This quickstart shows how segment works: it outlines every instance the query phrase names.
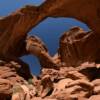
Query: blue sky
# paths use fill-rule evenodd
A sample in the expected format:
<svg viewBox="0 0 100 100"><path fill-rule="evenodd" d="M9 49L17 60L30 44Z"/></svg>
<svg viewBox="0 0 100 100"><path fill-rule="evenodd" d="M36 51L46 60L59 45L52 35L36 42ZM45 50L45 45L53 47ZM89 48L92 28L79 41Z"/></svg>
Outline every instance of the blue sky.
<svg viewBox="0 0 100 100"><path fill-rule="evenodd" d="M40 37L46 44L48 48L51 55L54 55L57 51L57 49L59 45L59 38L63 32L67 31L68 30L72 27L75 26L79 26L85 29L86 30L88 30L88 28L85 24L78 21L74 19L68 18L48 18L42 22L31 30L30 31L28 34L32 35L36 35ZM0 0L0 16L6 16L10 14L10 13L15 11L15 10L24 6L25 5L29 4L33 5L37 5L37 6L44 2L46 0ZM27 56L25 56L21 58L23 61L27 62L30 66L31 72L34 74L38 75L40 70L40 66L38 61L37 58L31 55Z"/></svg>

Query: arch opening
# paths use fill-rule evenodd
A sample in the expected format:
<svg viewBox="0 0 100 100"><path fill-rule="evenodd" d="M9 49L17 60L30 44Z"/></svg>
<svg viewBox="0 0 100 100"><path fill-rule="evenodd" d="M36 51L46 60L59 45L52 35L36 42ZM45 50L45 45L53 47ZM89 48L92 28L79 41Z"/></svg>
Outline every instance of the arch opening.
<svg viewBox="0 0 100 100"><path fill-rule="evenodd" d="M41 38L46 45L49 51L50 55L52 55L52 56L56 53L59 46L59 39L62 34L66 31L67 31L71 28L75 26L78 26L82 28L86 31L89 31L90 30L87 25L75 19L71 18L48 18L42 22L34 28L29 32L29 35L36 35ZM22 60L29 64L31 71L33 74L38 75L40 72L41 67L39 63L37 58L36 57L32 57L32 54L31 56L27 56L21 57Z"/></svg>

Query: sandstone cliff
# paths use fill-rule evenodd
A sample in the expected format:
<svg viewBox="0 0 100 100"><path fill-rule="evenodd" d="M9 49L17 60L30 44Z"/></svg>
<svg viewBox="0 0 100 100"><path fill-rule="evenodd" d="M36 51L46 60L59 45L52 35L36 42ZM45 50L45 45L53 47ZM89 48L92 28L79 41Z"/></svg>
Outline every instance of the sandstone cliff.
<svg viewBox="0 0 100 100"><path fill-rule="evenodd" d="M0 19L0 100L100 100L100 52L100 24L100 0L86 0L88 1L80 0L46 0L43 4L38 7L34 6L27 6L18 10L6 17ZM33 36L27 37L27 33L34 27L42 21L48 17L68 17L75 18L86 23L90 27L91 31L87 32L81 28L77 27L72 28L68 31L62 34L59 40L59 48L57 54L53 57L50 55L46 46L40 38ZM23 55L27 55L28 54L35 55L38 59L41 66L41 73L38 77L31 74L29 67L26 63L20 60L19 57Z"/></svg>
<svg viewBox="0 0 100 100"><path fill-rule="evenodd" d="M100 38L100 18L100 1L98 0L86 0L88 1L80 0L46 0L44 3L37 7L35 6L26 6L18 10L12 14L6 17L0 18L0 36L1 34L0 41L0 55L5 58L6 57L7 59L7 54L9 59L9 54L11 58L12 58L16 56L18 57L24 55L28 53L24 50L23 49L25 46L25 44L23 40L25 39L28 32L34 27L42 21L48 17L67 17L74 18L81 21L86 23L95 34ZM15 49L18 45L19 47L17 50ZM20 42L21 40L21 44ZM16 51L16 55L15 53Z"/></svg>

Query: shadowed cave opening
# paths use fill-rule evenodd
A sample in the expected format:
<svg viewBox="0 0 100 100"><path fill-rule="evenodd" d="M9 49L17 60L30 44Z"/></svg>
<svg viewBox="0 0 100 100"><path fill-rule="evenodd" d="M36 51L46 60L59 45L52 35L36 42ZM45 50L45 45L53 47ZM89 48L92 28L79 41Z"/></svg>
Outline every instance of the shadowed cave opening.
<svg viewBox="0 0 100 100"><path fill-rule="evenodd" d="M87 31L89 30L89 29L87 25L75 19L69 18L48 18L42 22L30 31L28 35L36 35L42 39L42 40L46 45L48 49L50 54L53 55L56 53L59 46L59 39L62 34L66 31L67 31L71 28L75 26L78 26L82 28ZM22 60L28 64L29 64L31 72L36 75L39 75L40 71L41 68L37 58L36 57L32 55L27 55L29 56L25 56L21 57Z"/></svg>

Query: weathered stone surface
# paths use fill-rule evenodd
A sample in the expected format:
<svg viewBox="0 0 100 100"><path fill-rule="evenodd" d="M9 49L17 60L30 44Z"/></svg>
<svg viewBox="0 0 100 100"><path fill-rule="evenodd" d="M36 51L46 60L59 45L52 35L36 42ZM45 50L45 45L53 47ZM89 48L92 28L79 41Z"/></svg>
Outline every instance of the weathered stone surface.
<svg viewBox="0 0 100 100"><path fill-rule="evenodd" d="M8 16L0 19L0 34L1 32L0 39L0 48L3 48L1 49L0 50L0 57L9 58L7 59L12 58L13 58L17 56L18 57L24 55L22 54L27 54L25 47L25 41L24 41L27 35L27 32L31 29L29 28L35 25L31 25L34 23L35 24L33 20L33 19L36 20L35 18L37 18L37 8L33 6L27 6L23 8L22 8Z"/></svg>
<svg viewBox="0 0 100 100"><path fill-rule="evenodd" d="M46 99L48 98L44 99L43 99L39 97L36 97L30 100L58 100L56 99Z"/></svg>
<svg viewBox="0 0 100 100"><path fill-rule="evenodd" d="M24 65L14 61L10 61L6 62L1 60L0 63L0 84L1 88L0 99L5 100L6 95L6 99L11 97L12 95L12 100L20 99L31 100L50 100L48 99L54 100L52 99L61 100L72 100L77 99L81 100L81 99L85 100L86 99L91 98L92 94L100 94L100 89L99 81L100 75L96 73L100 73L99 65L100 64L95 62L95 60L97 56L94 52L98 51L98 47L96 44L97 48L94 48L95 42L94 44L95 37L93 33L87 35L83 30L78 28L75 28L68 31L72 33L67 33L67 40L69 39L71 41L67 41L71 45L75 42L81 45L76 45L72 47L75 48L79 46L78 51L79 49L79 53L81 55L80 59L76 59L77 57L76 49L64 48L60 47L58 54L53 57L51 57L48 53L48 51L45 45L37 36L29 37L26 40L26 48L27 52L37 56L38 59L41 60L40 62L42 69L40 76L36 77L32 76L33 79L29 79L30 72ZM61 56L63 59L63 55L60 52L64 50L72 53L70 53L72 57L70 58L69 55L67 60L71 60L67 63L62 61ZM85 52L91 44L93 47L92 51L87 53L90 53L90 56ZM58 65L56 66L57 68L59 64L59 70L56 70L55 66L53 65ZM18 87L15 86L16 83L19 83ZM86 42L88 46L84 46ZM84 37L80 38L81 34ZM72 35L73 32L75 32L76 33ZM67 55L67 52L63 52L64 54L66 53ZM74 64L75 67L71 66ZM64 43L66 40L66 38L64 37L65 38ZM66 64L70 63L70 65ZM77 38L75 37L80 36ZM78 29L79 31L76 30ZM87 40L89 39L90 41ZM91 43L93 40L92 44Z"/></svg>
<svg viewBox="0 0 100 100"><path fill-rule="evenodd" d="M100 79L96 79L91 82L95 85L93 86L100 86Z"/></svg>
<svg viewBox="0 0 100 100"><path fill-rule="evenodd" d="M99 100L100 99L100 95L94 95L90 97L89 100Z"/></svg>
<svg viewBox="0 0 100 100"><path fill-rule="evenodd" d="M33 6L27 6L18 10L10 15L6 17L0 18L0 59L4 60L0 62L0 100L10 100L12 95L12 100L20 100L18 99L25 100L82 100L80 99L99 100L100 98L100 74L99 76L100 70L100 33L100 0L86 0L88 1L80 0L61 0L46 0L44 3L37 7ZM73 28L68 32L65 32L60 39L60 48L58 54L53 57L51 57L44 43L38 38L34 36L31 38L27 38L27 33L35 26L48 17L68 17L75 18L87 24L93 32L86 32L82 29L77 27ZM37 56L43 69L40 76L34 79L31 74L28 65L21 61L18 57L25 55L30 54ZM58 68L60 70L54 70ZM16 87L16 83L19 84ZM31 79L29 78L33 78L33 80ZM76 68L73 67L76 66Z"/></svg>
<svg viewBox="0 0 100 100"><path fill-rule="evenodd" d="M24 89L20 86L22 85L16 84L13 86L13 90L12 99L10 100L31 100L29 99L30 98L26 99L27 98L27 94L26 96Z"/></svg>
<svg viewBox="0 0 100 100"><path fill-rule="evenodd" d="M15 85L17 83L21 84L25 84L28 83L25 79L26 74L25 76L25 74L23 76L22 74L23 72L26 73L27 73L27 71L25 72L25 70L23 70L21 64L20 66L17 62L11 61L12 62L7 62L0 60L0 99L3 100L7 100L5 99L10 98L13 92L13 85ZM20 71L24 71L22 72Z"/></svg>
<svg viewBox="0 0 100 100"><path fill-rule="evenodd" d="M93 64L88 64L87 62L87 67L86 66L86 64L82 64L82 68L78 68L77 66L77 68L65 67L61 67L60 70L49 69L47 68L48 69L43 68L42 70L42 74L41 77L44 77L49 75L52 77L50 77L52 81L54 86L53 89L52 94L51 92L50 98L54 98L55 100L55 98L59 100L75 100L73 99L82 100L80 99L84 100L88 100L88 97L92 96L93 93L95 93L95 84L94 86L95 82L94 80L94 82L90 82L90 79L88 77L87 78L88 72L86 76L86 73L85 75L80 72L80 70L84 69L85 68L83 67L88 68L89 67L90 69L90 65L91 65ZM93 68L92 71L95 71ZM46 98L49 96L45 97ZM80 65L79 67L81 67Z"/></svg>
<svg viewBox="0 0 100 100"><path fill-rule="evenodd" d="M100 74L96 74L99 73L100 73L100 68L97 68L96 64L95 63L91 63L85 62L87 63L83 63L80 67L79 65L79 72L80 72L87 77L90 81L96 79L100 78ZM94 80L94 82L95 82L95 81Z"/></svg>
<svg viewBox="0 0 100 100"><path fill-rule="evenodd" d="M29 80L29 83L23 78L18 74L16 69L20 68L20 66L14 62L12 67L12 63L10 63L2 62L1 65L2 65L0 71L0 88L1 86L0 93L0 99L4 100L6 99L1 97L7 96L5 97L7 98L11 98L10 96L12 95L12 100L20 99L29 100L49 100L72 100L76 99L81 100L88 100L88 98L91 100L90 98L92 98L92 94L100 94L100 88L99 90L100 84L98 83L100 83L99 79L94 78L91 82L88 78L87 80L87 74L82 74L80 70L82 70L89 67L90 68L91 68L89 64L88 63L86 68L86 64L82 64L82 68L79 69L78 67L76 68L65 67L61 67L60 70L51 69L45 68L42 69L42 72L40 76L36 78L37 77L33 77L33 80ZM91 69L91 71L96 71L93 69ZM18 84L16 88L16 83ZM79 67L81 67L80 65ZM16 65L18 66L15 66ZM6 73L8 74L5 74Z"/></svg>
<svg viewBox="0 0 100 100"><path fill-rule="evenodd" d="M13 85L14 84L10 81L9 80L0 78L0 97L1 99L3 95L5 97L6 95L6 97L10 95L12 91L11 90L11 89Z"/></svg>
<svg viewBox="0 0 100 100"><path fill-rule="evenodd" d="M100 44L98 37L92 32L86 32L82 29L78 27L75 27L69 30L69 31L64 33L61 37L60 39L60 43L59 54L61 58L61 62L65 63L67 67L68 66L77 66L84 62L88 61L92 62L96 61L97 57L97 54L100 49L98 48L100 48L99 44Z"/></svg>
<svg viewBox="0 0 100 100"><path fill-rule="evenodd" d="M59 69L59 65L57 65L57 64L53 59L53 57L51 57L46 46L39 37L35 36L31 36L27 38L26 43L26 50L31 54L35 55L38 59L40 63L43 68L50 68Z"/></svg>
<svg viewBox="0 0 100 100"><path fill-rule="evenodd" d="M100 95L100 79L96 79L91 82L94 84L94 89L93 90L94 94L98 95L99 93Z"/></svg>
<svg viewBox="0 0 100 100"><path fill-rule="evenodd" d="M54 86L53 87L53 83L49 75L48 75L44 77L43 77L41 81L42 88L41 95L43 97L45 97L51 94L53 90Z"/></svg>
<svg viewBox="0 0 100 100"><path fill-rule="evenodd" d="M100 5L99 7L100 1L98 0L88 0L87 2L83 0L79 0L75 1L73 0L65 1L67 0L62 0L62 2L59 1L61 0L46 0L44 3L37 7L35 6L27 6L18 10L10 15L6 17L0 18L0 44L0 56L6 58L13 58L17 56L21 56L28 53L24 50L25 46L25 42L24 41L27 35L27 31L28 32L35 26L42 21L48 17L70 17L75 18L81 21L86 22L91 29L99 36L98 34L100 34L100 14L99 16L100 10ZM18 48L16 50L16 47L20 47ZM91 11L93 12L90 12Z"/></svg>
<svg viewBox="0 0 100 100"><path fill-rule="evenodd" d="M81 21L86 23L90 28L91 29L97 34L99 34L100 37L100 27L99 29L100 25L100 1L98 0L86 0L88 1L80 0L62 0L62 2L59 0L47 0L40 6L40 10L42 13L42 15L44 15L48 17L67 17L74 18Z"/></svg>

